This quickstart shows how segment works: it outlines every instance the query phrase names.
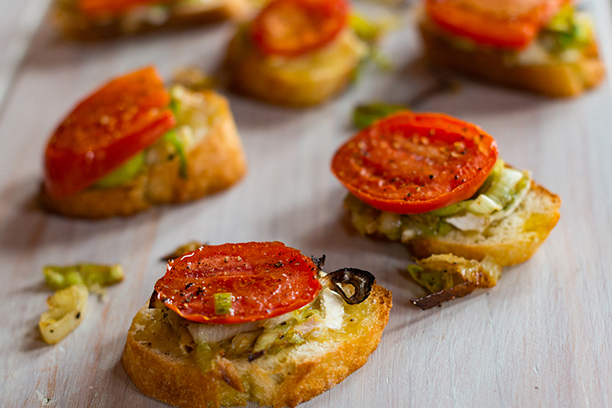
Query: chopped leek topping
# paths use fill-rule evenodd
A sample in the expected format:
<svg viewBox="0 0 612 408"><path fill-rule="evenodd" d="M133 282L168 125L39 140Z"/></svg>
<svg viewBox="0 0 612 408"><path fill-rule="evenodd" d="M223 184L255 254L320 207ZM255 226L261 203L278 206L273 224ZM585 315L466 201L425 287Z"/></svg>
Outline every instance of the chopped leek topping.
<svg viewBox="0 0 612 408"><path fill-rule="evenodd" d="M358 38L367 44L367 54L363 57L358 66L354 71L352 75L352 82L357 81L364 66L371 60L381 69L388 71L392 69L392 64L391 59L380 51L376 44L391 24L388 22L378 22L372 21L360 14L354 13L349 16L349 24L352 29Z"/></svg>
<svg viewBox="0 0 612 408"><path fill-rule="evenodd" d="M444 236L451 232L453 228L452 225L442 220L440 220L438 227L437 235L440 236Z"/></svg>
<svg viewBox="0 0 612 408"><path fill-rule="evenodd" d="M375 121L394 113L409 109L405 106L401 105L395 105L379 103L372 103L374 104L360 105L355 108L353 115L353 121L356 127L361 129L370 125Z"/></svg>
<svg viewBox="0 0 612 408"><path fill-rule="evenodd" d="M503 208L500 203L485 194L482 194L474 200L472 200L467 209L469 211L474 214L481 215L487 215L499 210Z"/></svg>
<svg viewBox="0 0 612 408"><path fill-rule="evenodd" d="M232 297L231 293L218 293L214 295L215 307L215 315L223 315L230 314L232 310Z"/></svg>
<svg viewBox="0 0 612 408"><path fill-rule="evenodd" d="M440 209L429 212L433 215L441 217L446 217L454 215L461 213L465 213L470 203L466 200L459 202Z"/></svg>
<svg viewBox="0 0 612 408"><path fill-rule="evenodd" d="M119 167L95 183L95 187L102 188L112 188L129 182L137 176L145 166L145 154L141 151Z"/></svg>
<svg viewBox="0 0 612 408"><path fill-rule="evenodd" d="M568 4L561 9L542 30L539 40L550 52L559 53L568 49L580 49L585 47L592 42L593 34L593 25L590 18L584 13L577 11L574 6Z"/></svg>
<svg viewBox="0 0 612 408"><path fill-rule="evenodd" d="M175 116L180 112L181 108L181 103L179 99L172 97L171 100L169 107Z"/></svg>
<svg viewBox="0 0 612 408"><path fill-rule="evenodd" d="M170 143L175 149L179 159L179 173L182 179L188 179L188 165L184 142L178 137L176 129L173 129L165 134L163 138L166 142Z"/></svg>
<svg viewBox="0 0 612 408"><path fill-rule="evenodd" d="M50 344L54 344L60 341L76 328L82 321L87 309L88 294L88 290L86 286L82 284L76 284L57 292L46 301L50 310L42 314L39 323L39 327L44 341Z"/></svg>
<svg viewBox="0 0 612 408"><path fill-rule="evenodd" d="M83 284L90 290L95 287L102 287L111 285L122 281L124 277L124 272L122 266L118 264L114 265L79 264L71 266L59 266L51 265L43 267L43 271L46 283L51 289L56 290L64 289L73 285L79 284Z"/></svg>
<svg viewBox="0 0 612 408"><path fill-rule="evenodd" d="M206 342L202 342L197 344L196 348L195 359L196 366L202 370L203 372L207 372L212 370L214 362L217 352L212 349L210 345Z"/></svg>
<svg viewBox="0 0 612 408"><path fill-rule="evenodd" d="M517 170L510 168L504 168L495 179L490 188L486 191L486 195L490 198L501 204L502 207L505 207L512 197L512 193L515 189L518 183L524 178L524 174Z"/></svg>
<svg viewBox="0 0 612 408"><path fill-rule="evenodd" d="M417 265L408 265L408 271L415 281L428 290L432 294L416 300L412 302L423 310L440 304L445 301L464 296L470 293L476 288L487 288L495 286L501 275L501 267L486 257L482 262L467 259L448 254L433 255L428 258L417 261Z"/></svg>
<svg viewBox="0 0 612 408"><path fill-rule="evenodd" d="M354 30L355 34L362 40L368 43L374 43L380 38L383 33L384 29L383 25L377 23L369 20L364 16L358 13L354 13L349 16L349 23L350 27Z"/></svg>

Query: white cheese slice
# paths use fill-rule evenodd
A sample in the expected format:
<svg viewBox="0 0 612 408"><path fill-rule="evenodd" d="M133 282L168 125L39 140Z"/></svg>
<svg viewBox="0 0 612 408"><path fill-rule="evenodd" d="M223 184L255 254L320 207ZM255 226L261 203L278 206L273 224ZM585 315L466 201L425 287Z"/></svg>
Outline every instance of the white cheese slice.
<svg viewBox="0 0 612 408"><path fill-rule="evenodd" d="M340 330L343 324L344 310L344 301L341 296L327 288L322 291L322 308L324 316L324 325L333 330Z"/></svg>

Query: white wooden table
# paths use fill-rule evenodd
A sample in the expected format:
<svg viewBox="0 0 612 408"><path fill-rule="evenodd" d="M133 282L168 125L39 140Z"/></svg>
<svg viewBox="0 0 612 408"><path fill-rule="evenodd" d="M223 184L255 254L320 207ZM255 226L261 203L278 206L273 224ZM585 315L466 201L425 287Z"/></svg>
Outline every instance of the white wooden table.
<svg viewBox="0 0 612 408"><path fill-rule="evenodd" d="M432 76L410 64L421 54L414 26L407 25L387 38L384 49L392 55L396 69L391 74L370 69L358 85L323 107L301 111L273 107L230 94L231 103L248 154L250 174L233 189L185 206L157 208L132 218L93 222L70 220L40 212L33 203L41 178L43 149L51 132L76 101L112 76L154 62L168 78L176 67L194 64L210 71L220 60L233 27L225 24L165 35L153 35L89 46L61 41L44 18L48 0L0 1L0 300L0 407L34 407L43 405L40 395L50 398L49 407L161 407L165 405L139 393L124 372L119 361L131 319L149 297L155 281L165 272L159 256L192 239L216 243L279 239L309 255L327 254L327 269L351 266L369 270L394 294L394 306L380 346L366 365L341 384L303 407L599 407L612 405L612 181L612 90L608 81L580 99L551 100L462 80L461 92L439 96L421 106L421 110L444 112L478 124L497 139L503 157L517 167L531 169L536 179L563 198L561 221L537 254L529 262L507 269L496 287L423 313L408 302L425 292L403 274L410 256L401 245L375 241L356 235L347 225L342 205L345 192L328 169L334 150L352 134L349 117L355 103L372 100L404 101L431 82ZM48 346L41 342L36 324L50 292L44 288L41 267L48 263L68 264L81 261L122 263L127 272L125 282L111 288L106 302L91 296L89 313L81 326L58 345ZM612 15L609 1L595 0L589 5L595 11L602 51L608 66L612 66Z"/></svg>

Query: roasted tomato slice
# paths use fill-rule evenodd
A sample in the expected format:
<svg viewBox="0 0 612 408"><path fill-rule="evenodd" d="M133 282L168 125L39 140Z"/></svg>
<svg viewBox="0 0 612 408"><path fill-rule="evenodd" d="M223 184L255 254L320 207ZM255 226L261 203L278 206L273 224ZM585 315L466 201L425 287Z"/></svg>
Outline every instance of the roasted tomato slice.
<svg viewBox="0 0 612 408"><path fill-rule="evenodd" d="M255 44L264 54L291 57L302 55L321 48L333 40L347 24L349 10L350 8L346 0L274 0L265 7L252 23L251 30L251 35Z"/></svg>
<svg viewBox="0 0 612 408"><path fill-rule="evenodd" d="M250 322L273 317L293 311L313 301L321 289L321 285L317 277L317 268L311 259L301 254L298 250L288 247L279 242L252 242L239 244L227 244L216 246L205 246L168 262L165 276L158 280L155 286L158 298L167 306L186 319L197 322L224 324ZM231 306L227 314L218 315L215 305L215 294L222 294L231 299Z"/></svg>
<svg viewBox="0 0 612 408"><path fill-rule="evenodd" d="M426 11L428 15L437 25L454 34L469 37L475 42L481 45L512 49L521 49L529 45L536 36L541 28L563 4L568 3L569 0L431 0L426 0Z"/></svg>
<svg viewBox="0 0 612 408"><path fill-rule="evenodd" d="M46 149L45 164L45 188L48 194L54 197L65 197L83 190L114 170L135 154L156 141L175 125L174 115L169 109L170 96L163 86L162 80L154 68L149 67L113 80L105 85L79 104L61 124L52 136Z"/></svg>
<svg viewBox="0 0 612 408"><path fill-rule="evenodd" d="M146 5L153 5L163 3L171 3L177 0L78 0L78 7L82 13L92 18L97 18L121 15L122 14L136 7Z"/></svg>
<svg viewBox="0 0 612 408"><path fill-rule="evenodd" d="M497 147L494 139L477 126L442 114L401 112L378 121L359 133L339 149L332 161L332 171L351 193L364 202L380 210L403 214L423 213L445 207L471 197L483 183L494 166L498 156Z"/></svg>

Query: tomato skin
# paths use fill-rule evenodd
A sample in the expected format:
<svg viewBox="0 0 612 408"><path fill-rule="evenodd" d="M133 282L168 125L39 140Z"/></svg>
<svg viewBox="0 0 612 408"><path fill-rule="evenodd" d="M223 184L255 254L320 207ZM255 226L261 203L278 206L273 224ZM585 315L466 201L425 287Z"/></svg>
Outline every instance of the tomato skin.
<svg viewBox="0 0 612 408"><path fill-rule="evenodd" d="M540 29L554 14L564 4L570 0L543 0L528 10L500 10L496 14L489 10L479 9L475 0L426 0L426 13L440 27L453 34L470 38L479 45L518 50L525 48L536 38ZM469 3L473 3L471 8Z"/></svg>
<svg viewBox="0 0 612 408"><path fill-rule="evenodd" d="M342 30L347 26L350 7L346 0L274 0L266 6L254 20L251 26L251 37L254 43L261 52L267 55L274 55L288 57L295 57L312 52L323 47L335 39Z"/></svg>
<svg viewBox="0 0 612 408"><path fill-rule="evenodd" d="M484 182L497 160L497 145L493 138L477 126L446 115L433 113L414 113L406 111L383 118L359 133L338 149L332 161L332 171L344 186L360 200L379 210L402 214L417 214L436 210L469 198L473 195Z"/></svg>
<svg viewBox="0 0 612 408"><path fill-rule="evenodd" d="M60 198L74 194L88 187L123 164L127 160L143 149L155 142L176 124L174 115L168 108L170 97L155 69L149 67L112 80L80 103L76 107L60 125L51 138L47 146L45 156L45 190L51 197Z"/></svg>
<svg viewBox="0 0 612 408"><path fill-rule="evenodd" d="M78 9L84 14L92 18L99 18L120 15L136 7L145 5L151 5L175 2L177 0L78 0Z"/></svg>
<svg viewBox="0 0 612 408"><path fill-rule="evenodd" d="M168 262L166 274L155 285L158 298L168 307L186 319L202 323L227 324L249 322L277 316L296 310L314 300L321 289L321 285L317 277L318 270L313 261L296 250L278 242L250 242L238 244L208 245ZM232 293L232 312L227 315L215 315L214 293Z"/></svg>

